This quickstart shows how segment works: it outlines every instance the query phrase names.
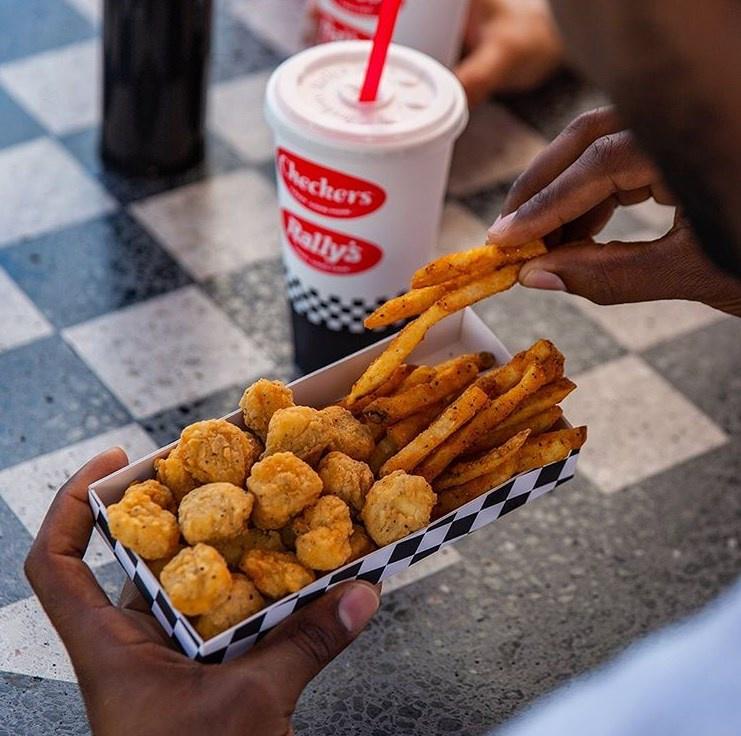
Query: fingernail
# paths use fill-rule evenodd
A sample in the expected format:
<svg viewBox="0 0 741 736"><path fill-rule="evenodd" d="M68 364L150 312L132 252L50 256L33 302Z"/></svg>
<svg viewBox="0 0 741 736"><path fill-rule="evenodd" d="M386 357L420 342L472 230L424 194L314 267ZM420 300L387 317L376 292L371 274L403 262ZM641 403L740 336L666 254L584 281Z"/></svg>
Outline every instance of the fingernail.
<svg viewBox="0 0 741 736"><path fill-rule="evenodd" d="M490 242L505 233L506 231L511 225L514 219L516 211L505 216L499 216L488 230L488 239Z"/></svg>
<svg viewBox="0 0 741 736"><path fill-rule="evenodd" d="M338 616L341 623L348 632L354 634L358 632L363 628L378 609L380 601L379 596L373 587L361 584L351 585L349 590L342 595L338 607Z"/></svg>
<svg viewBox="0 0 741 736"><path fill-rule="evenodd" d="M520 283L525 287L538 289L560 291L566 291L566 286L560 277L554 273L538 269L533 269L521 276Z"/></svg>

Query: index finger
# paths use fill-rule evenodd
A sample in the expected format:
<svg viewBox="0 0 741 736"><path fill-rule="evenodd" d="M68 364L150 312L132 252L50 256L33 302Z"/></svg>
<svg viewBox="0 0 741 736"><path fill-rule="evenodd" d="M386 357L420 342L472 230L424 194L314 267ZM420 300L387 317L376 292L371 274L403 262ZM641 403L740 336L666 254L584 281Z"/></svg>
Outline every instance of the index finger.
<svg viewBox="0 0 741 736"><path fill-rule="evenodd" d="M28 555L25 565L25 572L44 609L65 643L70 647L82 632L81 620L88 610L110 605L107 597L82 559L88 544L93 525L93 517L88 501L88 485L125 466L129 460L121 448L112 448L92 459L68 480L56 494Z"/></svg>
<svg viewBox="0 0 741 736"><path fill-rule="evenodd" d="M598 139L568 168L522 205L516 211L496 222L489 230L489 239L502 247L514 246L532 240L542 238L584 215L616 193L637 190L660 183L660 176L654 166L638 149L629 131L622 131Z"/></svg>

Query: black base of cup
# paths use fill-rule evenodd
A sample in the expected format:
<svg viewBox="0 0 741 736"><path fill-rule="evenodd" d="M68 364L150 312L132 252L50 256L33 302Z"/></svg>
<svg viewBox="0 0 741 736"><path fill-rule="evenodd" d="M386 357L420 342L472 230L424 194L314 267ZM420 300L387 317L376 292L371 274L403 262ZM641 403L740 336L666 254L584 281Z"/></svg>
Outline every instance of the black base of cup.
<svg viewBox="0 0 741 736"><path fill-rule="evenodd" d="M313 324L303 315L291 310L296 365L303 374L317 370L381 340L396 332L398 328L393 327L382 330L353 333L346 330L337 331L329 329L322 325Z"/></svg>

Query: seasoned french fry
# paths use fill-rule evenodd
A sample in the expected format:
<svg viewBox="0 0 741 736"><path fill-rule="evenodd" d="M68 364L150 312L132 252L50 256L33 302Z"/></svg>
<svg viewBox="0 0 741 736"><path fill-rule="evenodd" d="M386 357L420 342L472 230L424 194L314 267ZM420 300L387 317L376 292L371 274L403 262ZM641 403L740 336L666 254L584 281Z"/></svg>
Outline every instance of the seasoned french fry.
<svg viewBox="0 0 741 736"><path fill-rule="evenodd" d="M393 396L376 399L364 409L364 415L371 421L385 425L392 424L416 413L449 395L461 390L472 382L478 374L478 368L475 362L469 361L458 365L454 364L428 383L416 385L406 391L394 394Z"/></svg>
<svg viewBox="0 0 741 736"><path fill-rule="evenodd" d="M338 405L350 411L356 416L360 415L365 407L374 400L378 398L390 395L399 389L401 385L417 371L420 367L410 364L401 363L392 373L388 379L380 385L377 389L353 404L350 405L349 396L345 396L337 402Z"/></svg>
<svg viewBox="0 0 741 736"><path fill-rule="evenodd" d="M514 424L509 425L509 419L481 440L471 445L466 451L466 455L473 455L485 452L492 448L499 446L523 430L529 429L532 436L538 435L551 429L563 416L563 410L558 406L553 406L546 409L541 413Z"/></svg>
<svg viewBox="0 0 741 736"><path fill-rule="evenodd" d="M542 240L537 240L519 247L505 249L494 245L486 245L462 252L448 254L428 264L420 269L413 275L411 284L414 289L419 289L442 283L472 273L480 273L509 264L530 259L548 252Z"/></svg>
<svg viewBox="0 0 741 736"><path fill-rule="evenodd" d="M441 490L438 494L438 501L432 512L432 519L435 520L458 508L484 493L496 487L510 479L515 474L516 464L516 458L511 457L491 473L478 477L464 484L449 489Z"/></svg>
<svg viewBox="0 0 741 736"><path fill-rule="evenodd" d="M381 466L400 449L396 444L391 437L387 435L378 442L368 462L368 464L373 472L374 476L377 476Z"/></svg>
<svg viewBox="0 0 741 736"><path fill-rule="evenodd" d="M436 489L446 489L463 484L478 477L492 473L501 465L518 452L525 442L530 434L530 429L525 429L509 439L503 444L472 460L459 462L449 468L447 472L440 477L435 485Z"/></svg>
<svg viewBox="0 0 741 736"><path fill-rule="evenodd" d="M488 401L486 394L475 386L471 386L436 419L430 426L396 454L384 463L380 470L380 475L384 476L396 470L404 470L408 473L423 460L432 450L443 442L453 433L468 422Z"/></svg>
<svg viewBox="0 0 741 736"><path fill-rule="evenodd" d="M386 302L365 319L364 324L367 329L376 329L386 327L401 320L421 314L447 293L468 284L480 277L482 273L468 273L446 282L432 286L411 290Z"/></svg>
<svg viewBox="0 0 741 736"><path fill-rule="evenodd" d="M438 364L433 367L438 374L456 365L472 361L476 363L479 371L484 371L494 366L496 361L494 356L491 352L481 351L482 352L464 354L450 359Z"/></svg>
<svg viewBox="0 0 741 736"><path fill-rule="evenodd" d="M550 340L540 339L529 348L516 354L509 362L481 376L477 381L477 385L492 398L502 394L510 389L520 381L526 368L533 360L537 360L544 364L551 360L551 365L556 369L554 379L563 373L564 357Z"/></svg>
<svg viewBox="0 0 741 736"><path fill-rule="evenodd" d="M581 448L587 439L587 426L564 429L546 433L534 437L526 442L518 453L516 472L518 474L564 459L572 450Z"/></svg>
<svg viewBox="0 0 741 736"><path fill-rule="evenodd" d="M437 374L437 369L433 366L421 365L416 368L398 387L392 394L397 394L415 386L421 384L426 383L434 379ZM362 403L359 400L358 404ZM364 397L366 400L368 397Z"/></svg>
<svg viewBox="0 0 741 736"><path fill-rule="evenodd" d="M445 409L445 401L440 401L435 404L401 421L394 424L387 428L387 437L396 445L397 451L406 445L431 424L434 419Z"/></svg>
<svg viewBox="0 0 741 736"><path fill-rule="evenodd" d="M509 289L516 283L520 265L511 265L498 270L447 294L403 329L380 356L370 365L353 386L347 402L351 407L362 397L372 392L387 380L395 370L422 340L429 329L447 316L496 293Z"/></svg>
<svg viewBox="0 0 741 736"><path fill-rule="evenodd" d="M524 399L534 393L549 380L547 372L539 361L533 361L526 369L520 381L511 389L495 399L468 424L435 449L414 472L424 477L430 482L439 476L453 460L468 450L471 445L487 435L503 420L512 413Z"/></svg>
<svg viewBox="0 0 741 736"><path fill-rule="evenodd" d="M359 421L369 428L373 441L377 443L380 439L384 436L385 430L384 426L375 422L370 421L365 416L360 416Z"/></svg>

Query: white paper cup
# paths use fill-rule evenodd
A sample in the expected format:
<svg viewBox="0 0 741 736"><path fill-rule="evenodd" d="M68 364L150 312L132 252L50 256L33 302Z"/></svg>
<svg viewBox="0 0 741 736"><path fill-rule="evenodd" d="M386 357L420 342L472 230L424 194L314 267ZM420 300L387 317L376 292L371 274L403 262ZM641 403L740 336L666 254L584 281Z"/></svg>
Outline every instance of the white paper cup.
<svg viewBox="0 0 741 736"><path fill-rule="evenodd" d="M459 58L470 2L466 0L403 0L393 36L393 42L422 51L449 67L453 66ZM317 0L317 30L316 39L318 43L342 40L370 40L374 35L382 0Z"/></svg>
<svg viewBox="0 0 741 736"><path fill-rule="evenodd" d="M266 91L266 116L275 138L282 248L293 315L296 355L299 366L308 370L324 365L382 337L383 333L364 333L363 319L388 298L406 290L413 271L432 257L437 238L453 145L468 119L464 90L452 73L430 57L408 48L391 45L377 102L357 103L358 94L370 50L370 42L348 41L313 47L289 59L273 72Z"/></svg>

